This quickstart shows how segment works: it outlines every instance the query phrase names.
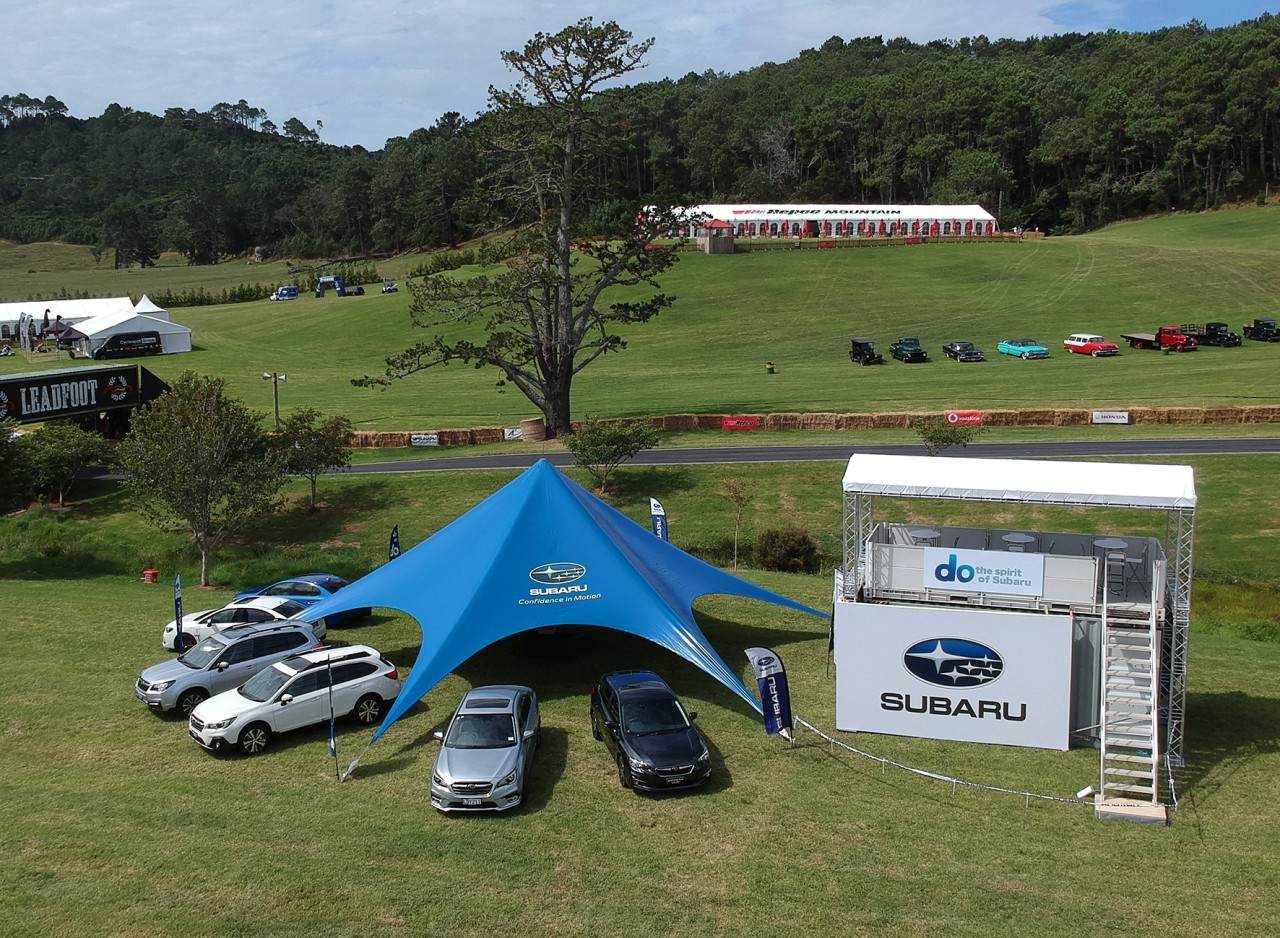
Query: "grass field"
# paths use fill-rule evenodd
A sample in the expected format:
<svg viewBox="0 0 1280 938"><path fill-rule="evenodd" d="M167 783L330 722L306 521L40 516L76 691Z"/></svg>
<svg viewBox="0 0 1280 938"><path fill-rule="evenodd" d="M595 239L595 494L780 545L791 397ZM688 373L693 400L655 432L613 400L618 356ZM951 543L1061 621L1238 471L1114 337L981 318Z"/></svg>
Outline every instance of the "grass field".
<svg viewBox="0 0 1280 938"><path fill-rule="evenodd" d="M673 656L630 636L587 627L507 640L470 659L370 749L353 781L337 783L323 728L297 733L258 759L210 757L187 739L182 722L151 716L130 693L138 669L160 659L159 629L171 616L171 590L138 582L144 564L193 579L197 562L180 537L154 533L123 505L113 485L95 483L69 511L30 510L0 526L0 641L5 649L0 685L6 770L0 780L0 935L483 935L510 930L522 935L815 934L1023 936L1122 933L1271 935L1280 930L1280 849L1271 805L1280 794L1279 614L1274 536L1256 521L1276 514L1273 456L1194 459L1201 498L1197 561L1212 581L1196 584L1187 717L1187 768L1178 776L1180 805L1168 829L1095 821L1087 808L948 786L838 753L806 733L793 749L764 735L757 717L725 689ZM187 609L216 605L244 586L305 568L331 568L353 577L377 565L394 522L407 549L506 482L509 473L325 478L319 516L300 512L301 486L290 488L291 509L222 552L215 590L186 590ZM445 818L428 807L431 734L467 685L510 680L529 682L543 700L544 732L527 807L505 816ZM668 506L673 542L714 556L731 536L729 505L715 496L722 477L744 477L757 484L743 527L748 537L784 515L814 532L828 557L839 548L838 463L623 470L614 504L643 521L650 493ZM605 669L658 668L694 710L712 747L714 780L699 792L653 798L623 792L586 719L588 688ZM727 661L746 677L745 646L772 645L787 661L797 713L826 730L835 725L825 621L741 600L707 598L696 605L705 632ZM1095 751L1045 752L858 734L852 745L925 769L988 784L1067 797L1096 777ZM407 671L417 654L420 626L402 615L381 611L333 637L372 643ZM1029 509L1020 523L1113 532L1148 531L1150 517ZM748 578L820 609L830 598L830 578L745 571ZM955 523L985 510L942 503L930 516L904 501L881 506L889 517ZM338 728L341 765L361 754L371 733L348 723Z"/></svg>
<svg viewBox="0 0 1280 938"><path fill-rule="evenodd" d="M574 383L574 415L614 416L696 412L851 412L1042 406L1110 408L1143 405L1227 405L1280 402L1280 346L1250 343L1239 349L1206 348L1187 356L1129 351L1113 359L1094 360L1059 352L1048 361L1024 362L996 354L1000 338L1029 334L1054 349L1072 331L1095 330L1117 339L1123 331L1150 331L1160 324L1210 320L1240 321L1273 314L1280 289L1280 206L1121 224L1091 235L1004 244L748 253L725 257L687 253L663 284L677 304L650 324L628 329L629 348L592 365ZM190 368L227 377L232 392L264 412L271 408L271 383L260 380L263 371L290 375L280 390L283 412L305 404L348 416L362 429L408 429L509 424L535 413L522 394L494 389L498 373L454 365L415 376L386 391L353 389L350 378L381 373L383 358L428 335L410 327L408 290L396 294L181 309L172 318L194 328L195 353L149 360L146 365L165 378ZM152 286L218 288L249 280L271 283L288 279L280 264L188 268L171 258L157 270L95 270L85 248L10 245L0 250L0 267L10 297L86 288L100 295L125 292L136 298ZM883 352L897 335L918 334L933 356L950 339L971 339L987 351L989 362L962 366L944 359L922 366L855 367L847 359L848 338L873 335ZM19 358L0 363L0 373L54 365ZM381 263L393 277L418 258ZM776 362L777 374L766 375L764 362Z"/></svg>
<svg viewBox="0 0 1280 938"><path fill-rule="evenodd" d="M188 739L181 721L153 717L131 694L138 670L162 658L159 630L172 616L171 590L138 581L145 566L195 583L198 560L183 537L150 530L109 483L87 484L66 511L33 508L0 521L0 765L0 936L299 936L779 934L992 936L1126 934L1268 936L1280 933L1280 832L1272 806L1280 795L1280 562L1275 555L1277 457L1192 458L1200 492L1184 770L1177 776L1180 805L1168 829L1095 821L1089 808L951 786L840 753L804 733L794 748L766 737L754 712L701 672L637 638L585 626L500 642L463 664L368 751L354 780L338 784L323 727L295 734L258 759L210 757ZM1051 404L1066 406L1278 402L1277 346L1040 362L996 361L995 341L1014 331L1051 343L1084 328L1111 334L1173 322L1267 316L1277 288L1280 208L1122 224L1090 236L1006 245L687 256L667 284L679 305L630 335L631 348L588 369L576 386L575 415L739 411L862 411ZM496 394L491 374L455 367L415 377L385 393L356 391L347 382L411 339L405 294L180 310L173 317L195 328L196 353L146 362L164 377L188 368L227 376L233 393L265 412L272 401L261 371L288 371L281 409L308 404L382 430L507 423L531 413L518 393ZM216 589L186 589L187 610L218 605L242 587L317 568L359 577L381 562L393 523L408 549L510 480L511 473L323 477L321 513L302 512L303 486L291 484L288 510L223 549L213 567ZM827 567L818 577L745 570L747 578L820 609L828 603L840 536L839 463L624 468L611 503L642 523L653 495L667 506L673 543L724 564L732 547L731 506L718 495L726 478L754 483L743 539L786 520L810 530ZM444 818L428 807L431 735L468 685L520 680L539 690L545 725L527 806L509 816ZM620 790L603 746L590 740L586 693L602 671L654 666L695 710L712 749L714 781L700 792L649 799ZM707 597L695 607L710 642L746 677L745 646L771 645L786 659L797 713L828 731L835 725L825 621L746 601ZM96 271L85 248L0 245L0 267L9 297L82 290L104 295L285 280L282 265ZM1068 798L1097 777L1096 751L1047 752L856 734L850 744L917 767L982 783ZM850 334L871 334L883 345L901 333L919 333L931 350L956 337L980 343L992 362L855 369L845 355ZM1026 508L1016 515L1024 528L1163 535L1152 515ZM408 617L383 610L332 637L371 643L408 672L422 632ZM1134 427L992 430L990 440L1272 432L1272 427ZM986 506L877 501L890 520L990 525L1010 520ZM665 446L795 441L788 434L669 434ZM910 433L805 434L811 442L913 442ZM340 765L360 756L372 732L339 726ZM26 370L29 363L3 359L0 371Z"/></svg>

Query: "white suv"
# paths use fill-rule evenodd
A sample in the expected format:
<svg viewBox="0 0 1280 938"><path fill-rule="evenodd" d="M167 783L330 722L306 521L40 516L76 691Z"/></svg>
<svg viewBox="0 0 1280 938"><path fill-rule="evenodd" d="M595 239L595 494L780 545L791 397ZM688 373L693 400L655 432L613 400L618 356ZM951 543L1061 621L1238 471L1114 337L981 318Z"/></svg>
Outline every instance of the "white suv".
<svg viewBox="0 0 1280 938"><path fill-rule="evenodd" d="M177 647L177 620L172 620L166 625L162 634L162 647L172 650L186 651L213 632L220 631L232 625L278 621L298 617L305 612L306 606L291 599L275 596L255 596L234 600L222 608L185 614L183 620L182 649ZM316 637L323 640L326 634L325 620L321 618L311 624Z"/></svg>
<svg viewBox="0 0 1280 938"><path fill-rule="evenodd" d="M401 691L396 667L370 646L356 645L308 651L289 657L262 671L241 686L203 701L189 714L189 733L198 744L210 751L236 746L252 756L266 749L275 733L285 732L349 714L368 726L381 720L387 706Z"/></svg>

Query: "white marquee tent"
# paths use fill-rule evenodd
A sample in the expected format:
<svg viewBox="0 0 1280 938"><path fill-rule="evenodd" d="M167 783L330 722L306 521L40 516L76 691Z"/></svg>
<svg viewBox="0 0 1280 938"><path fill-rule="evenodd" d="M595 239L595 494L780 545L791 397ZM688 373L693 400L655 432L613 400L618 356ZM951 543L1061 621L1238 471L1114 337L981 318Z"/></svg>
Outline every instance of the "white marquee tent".
<svg viewBox="0 0 1280 938"><path fill-rule="evenodd" d="M746 237L783 237L816 236L829 237L908 236L994 235L1000 230L995 217L979 205L865 205L843 204L705 204L692 207L691 212L731 225L735 235Z"/></svg>
<svg viewBox="0 0 1280 938"><path fill-rule="evenodd" d="M101 315L76 323L75 328L86 337L75 342L76 346L89 357L113 336L127 333L154 332L159 333L164 354L192 351L191 328L151 315L146 315L130 310Z"/></svg>

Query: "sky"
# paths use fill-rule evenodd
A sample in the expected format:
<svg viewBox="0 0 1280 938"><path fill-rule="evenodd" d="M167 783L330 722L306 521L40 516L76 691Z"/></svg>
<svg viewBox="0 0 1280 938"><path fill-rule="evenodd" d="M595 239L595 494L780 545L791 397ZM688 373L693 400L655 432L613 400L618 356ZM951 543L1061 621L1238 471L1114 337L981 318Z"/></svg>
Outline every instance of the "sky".
<svg viewBox="0 0 1280 938"><path fill-rule="evenodd" d="M503 50L518 50L537 32L553 33L587 15L597 22L613 20L639 38L656 40L643 67L628 84L711 70L732 73L768 62L783 62L834 37L903 37L916 42L977 36L1019 39L1065 32L1146 31L1198 20L1212 29L1280 11L1280 4L1249 0L1003 0L647 0L643 3L565 0L485 0L481 4L441 0L229 0L209 5L153 0L66 0L26 6L0 60L0 94L53 95L77 118L95 117L112 103L159 115L171 107L206 111L218 103L245 100L280 126L294 116L313 129L321 121L320 140L379 151L388 138L405 136L453 110L470 119L487 107L489 86L508 87L514 80L499 56Z"/></svg>

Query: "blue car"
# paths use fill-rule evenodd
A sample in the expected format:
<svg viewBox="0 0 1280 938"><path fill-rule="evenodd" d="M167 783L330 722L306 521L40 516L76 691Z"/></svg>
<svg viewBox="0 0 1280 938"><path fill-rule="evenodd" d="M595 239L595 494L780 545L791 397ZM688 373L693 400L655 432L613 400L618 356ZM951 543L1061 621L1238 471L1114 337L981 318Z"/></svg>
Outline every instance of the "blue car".
<svg viewBox="0 0 1280 938"><path fill-rule="evenodd" d="M998 352L1026 359L1046 359L1050 357L1049 350L1032 339L1026 338L1010 339L1000 341L998 345Z"/></svg>
<svg viewBox="0 0 1280 938"><path fill-rule="evenodd" d="M285 597L307 606L328 598L347 585L347 581L335 575L322 573L304 575L280 581L264 587L254 588L237 594L233 601L256 596L267 597ZM369 615L372 610L367 606L325 616L327 625L337 625Z"/></svg>

